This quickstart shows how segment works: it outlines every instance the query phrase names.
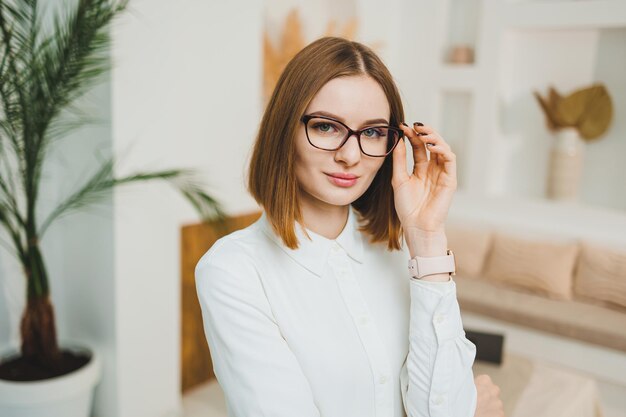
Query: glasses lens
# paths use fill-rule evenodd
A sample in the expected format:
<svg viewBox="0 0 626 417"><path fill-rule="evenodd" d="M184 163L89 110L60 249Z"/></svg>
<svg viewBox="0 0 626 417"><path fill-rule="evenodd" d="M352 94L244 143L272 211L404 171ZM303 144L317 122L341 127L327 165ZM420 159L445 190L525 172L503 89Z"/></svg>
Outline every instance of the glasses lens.
<svg viewBox="0 0 626 417"><path fill-rule="evenodd" d="M319 118L312 118L308 121L307 130L308 138L313 145L319 148L327 150L333 150L337 149L347 134L347 129L340 124L327 119Z"/></svg>
<svg viewBox="0 0 626 417"><path fill-rule="evenodd" d="M400 135L398 131L387 127L370 127L361 132L361 143L364 153L373 156L384 156L391 151L399 139Z"/></svg>

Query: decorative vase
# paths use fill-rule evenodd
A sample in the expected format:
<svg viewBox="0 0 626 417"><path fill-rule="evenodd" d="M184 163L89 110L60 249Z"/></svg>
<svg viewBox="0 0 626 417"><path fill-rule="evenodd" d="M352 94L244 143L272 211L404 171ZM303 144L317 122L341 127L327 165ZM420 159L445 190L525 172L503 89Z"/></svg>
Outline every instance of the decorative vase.
<svg viewBox="0 0 626 417"><path fill-rule="evenodd" d="M84 366L70 373L57 377L35 381L16 381L0 380L0 416L23 417L87 417L91 414L92 402L95 388L101 377L102 367L100 356L94 349L88 349L74 343L63 343L59 346L64 351L68 350L89 353L92 357ZM11 351L11 356L19 353Z"/></svg>
<svg viewBox="0 0 626 417"><path fill-rule="evenodd" d="M579 194L579 187L583 164L584 148L584 142L576 128L572 127L560 128L556 133L550 153L547 189L547 196L551 199L565 201L574 201L578 200Z"/></svg>

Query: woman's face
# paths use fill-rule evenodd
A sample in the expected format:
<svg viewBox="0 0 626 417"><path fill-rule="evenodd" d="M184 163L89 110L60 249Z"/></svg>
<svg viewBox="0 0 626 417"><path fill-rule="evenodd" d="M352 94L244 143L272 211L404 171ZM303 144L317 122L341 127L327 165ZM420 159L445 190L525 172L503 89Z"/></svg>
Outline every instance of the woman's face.
<svg viewBox="0 0 626 417"><path fill-rule="evenodd" d="M371 157L362 153L358 145L356 135L352 135L342 147L335 151L326 151L312 146L307 139L304 122L300 124L296 137L296 162L295 168L296 176L302 190L301 203L321 207L348 205L357 199L367 190L385 159L381 157ZM316 114L326 116L342 122L355 131L372 125L389 124L390 108L382 87L370 76L345 76L335 78L326 83L314 97L307 108L304 114ZM333 179L333 174L352 174L356 176L356 181L344 181ZM323 125L321 129L328 130L329 126Z"/></svg>

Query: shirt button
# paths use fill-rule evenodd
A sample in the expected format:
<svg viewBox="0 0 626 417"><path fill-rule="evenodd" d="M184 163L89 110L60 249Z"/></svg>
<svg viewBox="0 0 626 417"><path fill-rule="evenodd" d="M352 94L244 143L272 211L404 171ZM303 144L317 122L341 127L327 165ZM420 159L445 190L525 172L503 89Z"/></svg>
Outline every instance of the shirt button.
<svg viewBox="0 0 626 417"><path fill-rule="evenodd" d="M440 324L444 322L445 320L445 315L443 314L436 314L434 318L434 322L437 324Z"/></svg>
<svg viewBox="0 0 626 417"><path fill-rule="evenodd" d="M359 323L362 325L365 325L369 323L369 318L367 317L362 317L359 319Z"/></svg>
<svg viewBox="0 0 626 417"><path fill-rule="evenodd" d="M433 402L435 403L433 404L439 405L443 404L444 400L444 398L440 395L439 395L435 397Z"/></svg>
<svg viewBox="0 0 626 417"><path fill-rule="evenodd" d="M337 244L339 243L334 242L332 246L332 251L336 253L340 252L341 251L341 247Z"/></svg>
<svg viewBox="0 0 626 417"><path fill-rule="evenodd" d="M388 377L384 375L379 378L379 382L380 384L384 384L388 381Z"/></svg>

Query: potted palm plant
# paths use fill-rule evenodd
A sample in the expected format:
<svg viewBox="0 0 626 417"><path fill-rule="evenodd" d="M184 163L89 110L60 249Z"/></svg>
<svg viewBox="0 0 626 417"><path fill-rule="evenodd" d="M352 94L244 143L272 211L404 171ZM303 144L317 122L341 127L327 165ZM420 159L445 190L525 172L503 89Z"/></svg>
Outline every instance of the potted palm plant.
<svg viewBox="0 0 626 417"><path fill-rule="evenodd" d="M18 352L3 353L0 359L0 416L88 416L93 390L99 379L100 365L96 350L81 346L62 346L57 339L54 313L46 266L40 246L40 240L49 226L59 217L98 201L118 185L143 181L164 180L175 186L196 209L204 220L217 220L219 225L226 216L217 201L207 194L190 169L174 169L150 172L140 172L122 177L114 176L114 157L106 159L83 184L63 199L42 221L36 216L43 164L50 150L71 130L88 122L84 116L71 111L72 104L92 87L108 69L109 61L106 53L110 43L108 26L127 6L127 0L79 0L55 17L53 27L44 31L38 0L0 0L0 238L22 267L27 290L25 308L20 323L21 345Z"/></svg>

